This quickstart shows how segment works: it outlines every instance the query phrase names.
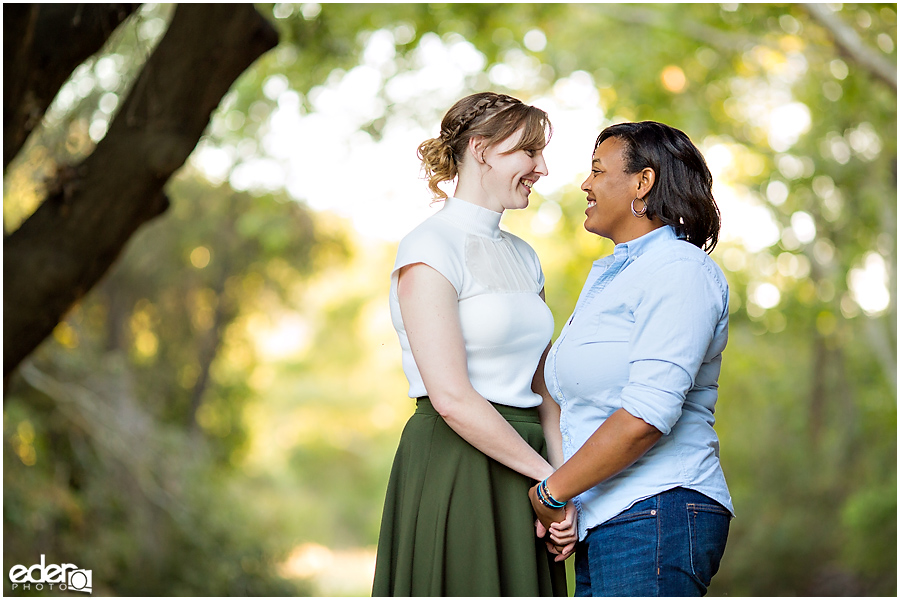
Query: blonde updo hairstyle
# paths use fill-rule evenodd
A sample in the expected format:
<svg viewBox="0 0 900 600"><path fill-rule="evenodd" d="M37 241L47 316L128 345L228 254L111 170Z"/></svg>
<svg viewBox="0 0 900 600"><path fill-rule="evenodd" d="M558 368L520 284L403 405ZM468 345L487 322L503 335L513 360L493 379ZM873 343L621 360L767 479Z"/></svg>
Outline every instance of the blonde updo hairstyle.
<svg viewBox="0 0 900 600"><path fill-rule="evenodd" d="M422 162L429 188L438 200L447 199L447 194L437 186L440 182L453 180L458 174L458 168L464 159L469 141L474 135L486 138L488 148L503 141L520 129L524 130L520 141L507 154L523 149L531 151L542 150L548 143L552 130L548 115L541 109L525 104L511 96L490 92L482 92L465 97L452 106L443 118L439 136L425 141L418 148L417 153Z"/></svg>

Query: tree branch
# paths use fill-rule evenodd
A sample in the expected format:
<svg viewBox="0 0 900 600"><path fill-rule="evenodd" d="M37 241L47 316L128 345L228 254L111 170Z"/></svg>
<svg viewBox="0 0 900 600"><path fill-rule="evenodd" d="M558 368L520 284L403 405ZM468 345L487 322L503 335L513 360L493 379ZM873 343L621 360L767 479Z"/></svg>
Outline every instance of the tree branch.
<svg viewBox="0 0 900 600"><path fill-rule="evenodd" d="M277 32L250 4L183 4L177 8L168 32L147 62L133 90L93 153L72 171L67 182L57 188L22 226L4 240L4 378L47 337L66 312L104 275L139 226L165 211L169 203L162 191L167 180L187 159L208 123L211 114L237 77L257 58L277 44Z"/></svg>
<svg viewBox="0 0 900 600"><path fill-rule="evenodd" d="M621 22L652 27L658 29L676 32L726 52L741 52L761 42L756 38L722 31L716 28L697 22L686 19L674 21L668 16L657 10L629 4L608 3L599 5L595 8L603 14Z"/></svg>
<svg viewBox="0 0 900 600"><path fill-rule="evenodd" d="M140 4L3 4L4 24L3 171L22 147L33 129L38 124L62 85L76 67L100 49L120 23L135 11Z"/></svg>
<svg viewBox="0 0 900 600"><path fill-rule="evenodd" d="M847 25L824 4L800 4L817 22L831 33L838 48L854 62L861 66L892 87L896 93L897 87L897 67L865 45L861 38L851 27Z"/></svg>

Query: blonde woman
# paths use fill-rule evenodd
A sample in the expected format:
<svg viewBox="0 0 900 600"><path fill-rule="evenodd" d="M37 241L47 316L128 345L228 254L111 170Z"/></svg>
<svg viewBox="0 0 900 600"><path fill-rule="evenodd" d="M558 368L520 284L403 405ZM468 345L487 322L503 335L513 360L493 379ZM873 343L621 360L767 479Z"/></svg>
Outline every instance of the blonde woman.
<svg viewBox="0 0 900 600"><path fill-rule="evenodd" d="M418 149L434 196L445 199L443 208L412 231L401 242L391 278L390 307L393 322L401 343L403 367L417 408L401 435L388 487L378 546L373 596L547 596L567 593L562 559L573 551L575 538L574 509L556 511L553 543L537 539L528 490L533 483L547 478L562 461L558 406L531 389L554 329L553 318L543 299L544 278L537 255L525 241L498 228L503 211L527 208L532 187L548 172L542 153L550 134L550 122L545 112L504 94L478 93L459 100L443 118L439 137L423 142ZM447 198L437 184L456 179L454 197Z"/></svg>

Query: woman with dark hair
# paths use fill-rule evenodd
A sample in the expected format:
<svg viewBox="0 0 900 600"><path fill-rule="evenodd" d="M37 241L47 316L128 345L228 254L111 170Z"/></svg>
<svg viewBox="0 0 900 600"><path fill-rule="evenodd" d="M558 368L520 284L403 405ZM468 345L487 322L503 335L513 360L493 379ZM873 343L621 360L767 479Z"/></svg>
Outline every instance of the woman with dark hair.
<svg viewBox="0 0 900 600"><path fill-rule="evenodd" d="M712 193L712 177L700 152L683 132L663 124L648 122L615 124L602 132L595 143L591 172L581 186L587 195L585 229L615 242L614 254L595 262L571 316L546 358L542 395L558 402L565 464L528 492L540 521L554 533L555 509L572 498L577 508L576 595L676 596L704 595L723 555L733 508L719 459L719 443L713 425L722 352L727 342L729 290L724 275L706 253L715 247L721 222Z"/></svg>
<svg viewBox="0 0 900 600"><path fill-rule="evenodd" d="M400 243L391 277L390 304L392 320L400 340L403 366L417 408L402 433L388 485L378 545L373 596L543 596L567 594L563 558L572 552L575 540L574 507L553 512L553 520L563 522L548 548L535 536L534 515L526 494L532 483L547 477L563 461L557 405L532 389L553 332L553 318L543 299L544 276L536 253L526 242L498 227L504 210L526 208L533 185L548 172L542 153L551 133L547 113L509 96L487 92L469 96L457 102L442 119L440 135L421 144L418 150L434 196L446 200L442 209L413 230ZM449 199L437 184L456 179L455 195Z"/></svg>

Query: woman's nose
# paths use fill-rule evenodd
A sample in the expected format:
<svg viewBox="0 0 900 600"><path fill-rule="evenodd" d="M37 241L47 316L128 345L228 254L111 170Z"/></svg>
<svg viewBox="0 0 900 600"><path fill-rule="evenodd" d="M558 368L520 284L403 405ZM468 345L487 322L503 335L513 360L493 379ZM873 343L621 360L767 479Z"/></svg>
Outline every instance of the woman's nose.
<svg viewBox="0 0 900 600"><path fill-rule="evenodd" d="M548 176L548 168L544 159L543 154L539 154L536 163L536 167L535 172L542 176Z"/></svg>

